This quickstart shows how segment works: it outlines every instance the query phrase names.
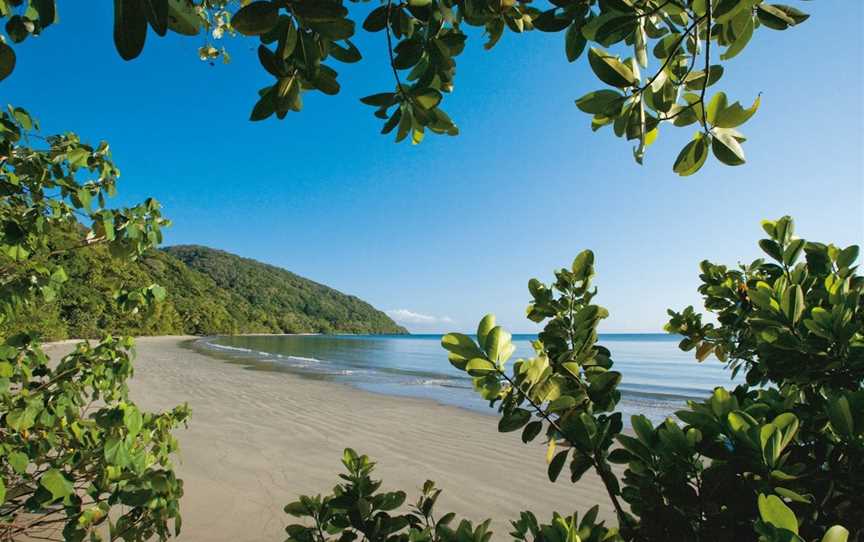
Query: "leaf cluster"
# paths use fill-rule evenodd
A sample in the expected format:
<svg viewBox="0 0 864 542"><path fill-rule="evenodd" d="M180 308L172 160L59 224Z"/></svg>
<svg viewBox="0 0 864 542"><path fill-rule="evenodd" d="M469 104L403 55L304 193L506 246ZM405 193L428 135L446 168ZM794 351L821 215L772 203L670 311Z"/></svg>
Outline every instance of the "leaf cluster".
<svg viewBox="0 0 864 542"><path fill-rule="evenodd" d="M35 335L21 333L0 338L0 535L5 539L28 539L101 540L106 531L111 540L165 539L180 529L179 501L183 483L175 477L170 457L178 447L171 430L186 422L190 412L185 405L163 413L144 413L129 399L127 382L133 372L132 340L107 337L94 346L83 342L58 362L49 359ZM67 252L100 246L117 258L131 261L161 241L161 228L168 224L154 199L129 208L108 209L105 200L113 194L119 172L111 161L107 143L93 148L71 133L43 137L32 131L39 125L24 109L9 107L0 118L0 321L14 321L20 313L58 299L69 276L59 260ZM159 285L117 292L119 305L129 311L147 311L166 295Z"/></svg>
<svg viewBox="0 0 864 542"><path fill-rule="evenodd" d="M456 523L456 514L451 512L438 516L435 506L441 492L432 481L425 481L416 502L405 509L406 494L402 491L380 492L381 481L371 479L375 464L366 456L358 454L350 448L344 451L343 462L347 472L339 475L343 482L337 485L329 496L304 496L285 506L285 512L292 516L304 519L305 523L291 524L285 529L288 534L287 542L323 542L327 541L350 542L356 540L371 542L490 542L494 533L489 530L490 519L476 525L465 518ZM513 540L539 542L596 542L616 540L614 532L604 527L602 522L597 522L598 507L593 507L580 520L577 513L567 517L554 513L549 524L540 523L532 512L524 512L512 525L513 530L510 534Z"/></svg>
<svg viewBox="0 0 864 542"><path fill-rule="evenodd" d="M581 520L554 515L552 525L540 526L528 511L513 523L515 539L660 541L671 540L758 540L766 542L859 540L864 528L859 510L864 509L864 330L864 278L857 274L858 246L840 247L796 238L791 217L762 222L767 237L758 243L769 258L733 269L703 261L700 291L718 323L706 323L691 306L680 312L671 311L667 331L682 335L681 349L693 352L700 363L713 354L733 375L744 370L747 382L730 390L718 386L705 401L693 401L657 426L641 414L630 418L631 431L623 431L620 412L615 411L621 374L613 370L609 350L597 344L597 323L608 314L592 302L597 290L591 287L594 258L590 250L580 253L569 268L557 271L552 285L529 281L528 319L544 323L532 358L517 360L509 371L505 364L514 350L510 335L489 314L481 320L475 338L454 332L441 339L451 364L472 376L476 391L500 411L499 432L520 431L524 443L543 435L547 445L548 475L554 482L567 465L572 483L592 469L603 483L617 517L617 528L595 523L597 508L590 509ZM622 464L623 475L610 465Z"/></svg>
<svg viewBox="0 0 864 542"><path fill-rule="evenodd" d="M609 125L616 136L634 142L633 156L640 165L663 125L679 127L697 126L698 130L680 152L672 169L683 177L699 171L711 153L723 164L735 166L746 162L742 145L747 139L737 129L753 116L761 103L758 95L749 107L730 100L721 89L708 96L708 88L717 84L725 73L724 63L742 53L759 29L785 30L804 22L809 16L796 7L759 0L462 0L381 0L380 5L364 14L362 28L371 33L383 32L395 87L360 99L383 121L382 134L395 133L395 139L420 143L427 133L455 135L460 131L441 106L444 97L455 89L456 63L474 27L486 35L485 49L492 49L505 32L521 35L532 31L563 34L563 54L570 63L584 56L597 80L607 86L576 99L577 108L591 116L592 131ZM121 57L130 61L141 54L149 31L157 34L203 35L204 43L197 51L201 59L210 62L221 55L227 63L228 51L213 44L227 34L258 38L258 61L273 82L260 89L250 119L257 121L302 110L303 94L312 90L333 96L341 91L336 63L356 63L363 55L351 40L355 33L358 0L258 0L238 3L227 0L114 0L114 44ZM8 18L6 33L15 44L41 31L56 20L56 0L20 1L0 0L0 18ZM13 47L0 40L0 81L12 73L16 59Z"/></svg>
<svg viewBox="0 0 864 542"><path fill-rule="evenodd" d="M342 542L357 540L376 542L488 542L492 536L488 520L475 527L470 521L462 520L458 525L451 527L456 515L451 512L435 519L435 504L441 493L430 480L424 483L419 498L406 514L399 512L406 500L406 492L379 492L381 481L371 479L375 464L366 456L358 454L350 448L344 451L342 462L348 472L339 475L343 482L334 487L332 494L325 496L301 496L299 500L285 506L285 512L295 517L308 519L309 523L289 525L286 529L288 537L285 542L322 542L332 540Z"/></svg>

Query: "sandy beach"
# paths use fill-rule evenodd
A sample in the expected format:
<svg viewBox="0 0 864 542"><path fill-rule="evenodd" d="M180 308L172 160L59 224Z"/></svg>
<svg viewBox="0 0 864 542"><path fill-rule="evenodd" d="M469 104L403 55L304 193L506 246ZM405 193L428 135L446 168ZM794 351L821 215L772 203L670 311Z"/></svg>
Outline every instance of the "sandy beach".
<svg viewBox="0 0 864 542"><path fill-rule="evenodd" d="M291 519L281 508L301 494L329 493L341 469L341 452L347 446L373 457L378 462L377 477L384 480L383 489L404 489L412 502L425 479L434 479L444 492L438 504L439 514L453 510L475 521L491 517L497 540L509 533L509 519L517 517L520 510L530 509L546 520L554 509L562 513L583 511L596 502L601 504L601 516L610 517L611 507L598 479L587 475L575 486L564 473L555 485L547 481L544 444L523 445L518 433L500 434L496 428L497 418L423 400L379 395L331 382L314 380L284 373L256 371L195 352L182 344L193 337L138 338L136 373L131 385L133 398L145 409L163 409L187 401L194 412L188 429L178 431L182 451L177 461L179 474L185 481L182 541L271 541L284 539L284 527ZM72 347L69 342L52 346L51 355L60 355Z"/></svg>

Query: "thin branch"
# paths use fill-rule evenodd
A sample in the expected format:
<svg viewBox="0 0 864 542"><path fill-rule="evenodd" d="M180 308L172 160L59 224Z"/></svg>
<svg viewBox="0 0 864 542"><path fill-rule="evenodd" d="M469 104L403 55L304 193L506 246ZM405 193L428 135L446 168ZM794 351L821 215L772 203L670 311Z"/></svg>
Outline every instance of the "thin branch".
<svg viewBox="0 0 864 542"><path fill-rule="evenodd" d="M705 44L705 78L703 83L699 101L702 105L702 113L703 127L705 130L707 135L709 131L708 126L706 109L704 101L707 88L709 81L710 70L711 38L712 14L712 2L706 2L707 9L705 17L707 17ZM698 30L697 32L697 40L698 38Z"/></svg>
<svg viewBox="0 0 864 542"><path fill-rule="evenodd" d="M575 443L560 426L555 420L523 391L504 371L496 366L497 373L501 376L516 390L526 399L535 411L538 414L550 424L572 447L576 448ZM592 465L599 474L601 479L619 518L619 522L625 525L629 525L629 521L607 477L607 471L601 467L599 459L595 456L589 456Z"/></svg>
<svg viewBox="0 0 864 542"><path fill-rule="evenodd" d="M385 26L389 60L391 69L400 93L404 97L410 101L410 95L406 92L396 67L391 35L391 20L392 0L387 0Z"/></svg>
<svg viewBox="0 0 864 542"><path fill-rule="evenodd" d="M666 59L660 69L648 80L646 84L640 87L636 92L641 93L653 83L671 62L683 42L690 34L707 16L707 14L697 19L690 25L676 42L672 51Z"/></svg>

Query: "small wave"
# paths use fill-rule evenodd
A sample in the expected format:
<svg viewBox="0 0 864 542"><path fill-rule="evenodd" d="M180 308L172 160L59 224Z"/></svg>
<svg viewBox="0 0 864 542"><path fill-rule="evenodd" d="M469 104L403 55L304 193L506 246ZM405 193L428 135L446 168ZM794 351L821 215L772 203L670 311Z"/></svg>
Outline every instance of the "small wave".
<svg viewBox="0 0 864 542"><path fill-rule="evenodd" d="M236 347L209 342L204 343L209 347L219 350L233 351L247 353L253 353L254 351L250 349L240 347ZM260 354L263 352L254 352Z"/></svg>
<svg viewBox="0 0 864 542"><path fill-rule="evenodd" d="M457 379L449 378L428 378L424 379L420 379L414 383L417 385L433 387L438 387L471 390L471 385L465 385L464 381L461 381Z"/></svg>
<svg viewBox="0 0 864 542"><path fill-rule="evenodd" d="M305 361L309 362L318 363L321 361L315 358L306 357L293 355L290 355L286 358L301 361Z"/></svg>

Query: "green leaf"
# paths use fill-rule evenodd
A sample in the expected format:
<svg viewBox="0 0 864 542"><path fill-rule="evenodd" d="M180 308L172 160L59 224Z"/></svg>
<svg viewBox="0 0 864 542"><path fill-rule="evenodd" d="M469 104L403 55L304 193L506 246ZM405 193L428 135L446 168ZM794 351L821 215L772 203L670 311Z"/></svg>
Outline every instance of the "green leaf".
<svg viewBox="0 0 864 542"><path fill-rule="evenodd" d="M330 54L332 56L341 62L348 63L353 63L358 62L363 58L359 50L351 41L346 39L345 41L348 47L343 48L335 42L331 43Z"/></svg>
<svg viewBox="0 0 864 542"><path fill-rule="evenodd" d="M780 4L774 4L760 3L757 7L757 15L761 23L770 28L777 30L784 30L791 26L799 24L809 18L809 15L791 6Z"/></svg>
<svg viewBox="0 0 864 542"><path fill-rule="evenodd" d="M575 258L571 266L571 270L577 280L585 280L593 275L594 253L590 250L583 250Z"/></svg>
<svg viewBox="0 0 864 542"><path fill-rule="evenodd" d="M720 55L720 59L725 61L736 57L749 43L753 35L755 27L752 15L749 12L744 15L746 18L743 26L737 31L734 39L729 45L727 49Z"/></svg>
<svg viewBox="0 0 864 542"><path fill-rule="evenodd" d="M306 506L300 501L296 501L288 504L283 508L284 512L290 515L297 517L302 517L308 515L308 511Z"/></svg>
<svg viewBox="0 0 864 542"><path fill-rule="evenodd" d="M143 0L143 6L146 18L156 34L160 36L165 36L168 28L169 0ZM53 6L53 0L49 0L45 3Z"/></svg>
<svg viewBox="0 0 864 542"><path fill-rule="evenodd" d="M753 116L758 109L761 98L758 96L750 108L744 109L740 102L736 102L730 106L726 107L715 115L715 119L713 123L715 127L724 128L734 128L743 124Z"/></svg>
<svg viewBox="0 0 864 542"><path fill-rule="evenodd" d="M835 525L830 528L825 534L821 540L821 542L847 542L849 534L849 531L845 528L839 525Z"/></svg>
<svg viewBox="0 0 864 542"><path fill-rule="evenodd" d="M704 164L708 155L708 145L703 133L697 132L693 140L685 146L679 154L673 166L673 171L681 176L688 176L697 172Z"/></svg>
<svg viewBox="0 0 864 542"><path fill-rule="evenodd" d="M109 437L106 441L104 447L104 456L107 464L123 468L129 465L130 459L129 453L126 445L122 439L115 437Z"/></svg>
<svg viewBox="0 0 864 542"><path fill-rule="evenodd" d="M592 47L589 51L588 57L590 66L599 79L605 83L620 88L624 88L634 86L638 83L638 79L630 68L622 62L619 57L615 56L600 48Z"/></svg>
<svg viewBox="0 0 864 542"><path fill-rule="evenodd" d="M231 20L231 26L239 33L249 36L256 36L264 34L273 29L279 23L279 8L277 3L263 0L259 0L249 3L243 7L234 14Z"/></svg>
<svg viewBox="0 0 864 542"><path fill-rule="evenodd" d="M367 32L377 32L385 29L387 17L387 6L380 6L371 11L365 20L362 26Z"/></svg>
<svg viewBox="0 0 864 542"><path fill-rule="evenodd" d="M400 42L395 48L396 55L393 61L393 66L399 70L411 68L419 62L422 57L424 51L423 44L420 39L407 39Z"/></svg>
<svg viewBox="0 0 864 542"><path fill-rule="evenodd" d="M129 435L134 437L140 432L143 426L143 417L138 408L133 405L127 405L124 409L124 415L123 420Z"/></svg>
<svg viewBox="0 0 864 542"><path fill-rule="evenodd" d="M811 499L800 494L792 490L786 488L780 487L775 487L774 489L777 494L790 500L794 502L811 503L812 501Z"/></svg>
<svg viewBox="0 0 864 542"><path fill-rule="evenodd" d="M442 337L441 344L444 349L451 353L461 357L467 360L474 358L481 358L484 354L473 340L466 335L458 333L448 333Z"/></svg>
<svg viewBox="0 0 864 542"><path fill-rule="evenodd" d="M72 167L86 167L91 153L85 148L81 147L77 147L67 152L67 159ZM79 192L86 190L84 189L79 189Z"/></svg>
<svg viewBox="0 0 864 542"><path fill-rule="evenodd" d="M2 478L0 478L0 504L1 506L4 502L5 504L6 496L6 487L4 482Z"/></svg>
<svg viewBox="0 0 864 542"><path fill-rule="evenodd" d="M35 423L35 414L30 408L20 408L9 412L6 416L6 422L9 427L20 432L30 429Z"/></svg>
<svg viewBox="0 0 864 542"><path fill-rule="evenodd" d="M794 513L780 498L775 495L768 495L760 494L758 498L758 508L763 521L779 529L785 529L796 534L798 533L798 524L797 519Z"/></svg>
<svg viewBox="0 0 864 542"><path fill-rule="evenodd" d="M651 446L655 439L654 436L654 427L648 418L643 415L633 415L631 418L631 425L634 431L642 442L647 446Z"/></svg>
<svg viewBox="0 0 864 542"><path fill-rule="evenodd" d="M717 82L722 76L724 72L723 66L719 65L713 65L709 67L707 81L704 70L695 71L689 74L685 80L685 87L689 90L700 90L704 87L706 88L711 86Z"/></svg>
<svg viewBox="0 0 864 542"><path fill-rule="evenodd" d="M792 324L796 324L800 319L805 307L803 291L800 285L795 284L787 287L782 294L780 304L782 311Z"/></svg>
<svg viewBox="0 0 864 542"><path fill-rule="evenodd" d="M291 4L293 13L307 23L331 23L345 18L348 14L348 10L341 4L341 0L318 0L312 1L295 2ZM353 29L353 21L348 20L352 25Z"/></svg>
<svg viewBox="0 0 864 542"><path fill-rule="evenodd" d="M44 473L40 479L40 484L52 494L52 501L64 498L72 494L75 486L58 470L53 468Z"/></svg>
<svg viewBox="0 0 864 542"><path fill-rule="evenodd" d="M497 372L496 366L488 360L481 358L474 358L467 362L465 369L468 374L472 376L479 377L485 376L489 374Z"/></svg>
<svg viewBox="0 0 864 542"><path fill-rule="evenodd" d="M784 251L782 260L785 265L791 267L799 257L806 243L806 241L802 239L796 239L791 241Z"/></svg>
<svg viewBox="0 0 864 542"><path fill-rule="evenodd" d="M770 239L763 239L758 242L758 244L763 251L774 259L779 262L783 262L783 252L780 246L777 242Z"/></svg>
<svg viewBox="0 0 864 542"><path fill-rule="evenodd" d="M715 5L713 12L713 17L716 23L725 24L740 13L746 10L751 9L752 3L748 1L734 0L714 0Z"/></svg>
<svg viewBox="0 0 864 542"><path fill-rule="evenodd" d="M606 371L606 372L591 374L588 378L590 385L590 391L597 394L603 394L607 393L616 387L620 383L622 376L620 372L614 371Z"/></svg>
<svg viewBox="0 0 864 542"><path fill-rule="evenodd" d="M183 1L175 1L173 0L168 2L168 28L173 32L187 36L194 36L199 33L202 22L192 3Z"/></svg>
<svg viewBox="0 0 864 542"><path fill-rule="evenodd" d="M385 93L377 93L360 99L361 102L367 105L379 107L388 107L394 105L396 102L396 94L391 92L387 92Z"/></svg>
<svg viewBox="0 0 864 542"><path fill-rule="evenodd" d="M543 427L542 421L534 421L529 423L524 427L522 435L522 439L523 443L527 443L532 441L541 431Z"/></svg>
<svg viewBox="0 0 864 542"><path fill-rule="evenodd" d="M346 40L354 35L355 29L355 24L352 20L346 19L334 19L325 21L313 22L308 22L310 28L327 38L334 41L341 40ZM349 58L348 62L356 61L360 59L360 52L355 48L353 53L343 50L348 54L341 56ZM336 49L332 46L330 52L335 58L334 50Z"/></svg>
<svg viewBox="0 0 864 542"><path fill-rule="evenodd" d="M275 104L272 92L268 92L263 95L260 98L253 108L250 117L250 121L260 121L269 118L275 111Z"/></svg>
<svg viewBox="0 0 864 542"><path fill-rule="evenodd" d="M92 204L92 195L90 191L86 188L82 188L77 191L76 195L81 204L84 209L89 210Z"/></svg>
<svg viewBox="0 0 864 542"><path fill-rule="evenodd" d="M859 254L859 247L856 245L852 245L839 252L836 258L836 261L838 268L850 268L858 258Z"/></svg>
<svg viewBox="0 0 864 542"><path fill-rule="evenodd" d="M24 474L26 471L29 464L29 457L25 454L21 452L14 452L8 455L8 459L9 465L19 474Z"/></svg>
<svg viewBox="0 0 864 542"><path fill-rule="evenodd" d="M16 63L16 55L13 49L9 45L4 42L0 42L0 81L6 79L14 70Z"/></svg>
<svg viewBox="0 0 864 542"><path fill-rule="evenodd" d="M500 420L498 426L498 432L511 432L520 429L530 421L531 415L529 411L517 408L513 412L504 414Z"/></svg>
<svg viewBox="0 0 864 542"><path fill-rule="evenodd" d="M587 41L581 31L581 25L578 21L575 21L569 26L565 35L565 53L569 62L573 62L581 56L587 44Z"/></svg>
<svg viewBox="0 0 864 542"><path fill-rule="evenodd" d="M714 94L708 105L706 110L707 122L712 125L715 124L718 113L727 107L727 98L725 93L721 91Z"/></svg>
<svg viewBox="0 0 864 542"><path fill-rule="evenodd" d="M606 116L615 116L620 110L626 98L620 92L614 90L604 89L588 93L575 101L577 106L583 112L591 114L598 114Z"/></svg>
<svg viewBox="0 0 864 542"><path fill-rule="evenodd" d="M855 430L855 425L849 401L846 397L840 396L828 402L828 412L832 427L838 433L845 436L850 436L854 434Z"/></svg>
<svg viewBox="0 0 864 542"><path fill-rule="evenodd" d="M495 327L496 318L494 314L486 314L481 320L478 325L477 333L478 343L481 344L485 344L490 331Z"/></svg>
<svg viewBox="0 0 864 542"><path fill-rule="evenodd" d="M741 165L745 163L745 157L743 149L738 141L733 135L723 132L713 133L712 142L712 150L715 156L719 160L726 165L735 166Z"/></svg>
<svg viewBox="0 0 864 542"><path fill-rule="evenodd" d="M489 359L498 362L503 362L507 360L515 349L511 342L511 334L505 330L500 326L495 326L489 333L484 343L484 349Z"/></svg>
<svg viewBox="0 0 864 542"><path fill-rule="evenodd" d="M435 89L427 88L414 95L414 100L423 108L429 110L433 109L438 106L442 99L442 94Z"/></svg>
<svg viewBox="0 0 864 542"><path fill-rule="evenodd" d="M565 450L556 454L550 463L548 467L547 473L550 481L555 482L559 475L565 464L566 460L569 450Z"/></svg>
<svg viewBox="0 0 864 542"><path fill-rule="evenodd" d="M114 0L114 23L113 36L116 49L124 60L131 60L139 56L144 47L147 31L147 20L141 0Z"/></svg>

